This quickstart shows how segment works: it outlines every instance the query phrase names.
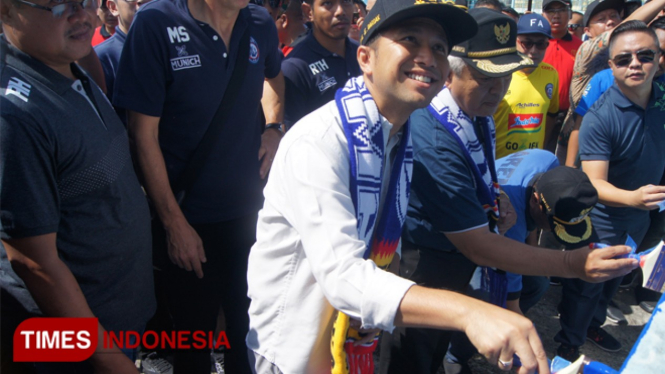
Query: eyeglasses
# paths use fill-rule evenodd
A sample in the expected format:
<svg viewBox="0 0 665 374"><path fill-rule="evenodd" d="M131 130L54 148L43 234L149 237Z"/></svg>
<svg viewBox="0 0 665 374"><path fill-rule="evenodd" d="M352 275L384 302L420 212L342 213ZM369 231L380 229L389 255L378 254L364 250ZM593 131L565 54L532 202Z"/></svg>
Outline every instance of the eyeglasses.
<svg viewBox="0 0 665 374"><path fill-rule="evenodd" d="M579 24L568 24L568 28L570 31L574 31L583 25Z"/></svg>
<svg viewBox="0 0 665 374"><path fill-rule="evenodd" d="M53 18L69 17L75 13L79 8L84 10L95 11L98 7L97 0L69 1L60 3L52 7L48 7L33 3L28 1L22 0L15 0L18 2L29 6L34 8L48 11L52 12ZM52 2L56 2L59 0L55 0Z"/></svg>
<svg viewBox="0 0 665 374"><path fill-rule="evenodd" d="M545 11L543 12L551 15L553 15L561 13L566 13L570 10L569 9L568 7L563 7L561 8L555 8L543 10Z"/></svg>
<svg viewBox="0 0 665 374"><path fill-rule="evenodd" d="M541 50L545 50L547 49L549 45L549 41L543 40L545 41L534 42L529 40L523 41L518 39L517 41L522 45L525 50L530 50L532 47L536 46L537 49Z"/></svg>
<svg viewBox="0 0 665 374"><path fill-rule="evenodd" d="M629 52L621 53L612 58L612 60L617 67L625 67L630 65L633 60L634 55L641 64L650 63L654 61L656 54L654 50L646 49L635 52Z"/></svg>

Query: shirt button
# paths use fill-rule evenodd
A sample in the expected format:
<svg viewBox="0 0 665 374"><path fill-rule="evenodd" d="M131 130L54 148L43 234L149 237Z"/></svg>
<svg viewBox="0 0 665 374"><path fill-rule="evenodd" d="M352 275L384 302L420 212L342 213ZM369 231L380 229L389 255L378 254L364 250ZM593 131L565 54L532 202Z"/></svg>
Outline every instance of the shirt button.
<svg viewBox="0 0 665 374"><path fill-rule="evenodd" d="M350 76L351 75L350 72L347 72L347 76Z"/></svg>
<svg viewBox="0 0 665 374"><path fill-rule="evenodd" d="M227 58L227 53L223 53L223 57L226 58Z"/></svg>
<svg viewBox="0 0 665 374"><path fill-rule="evenodd" d="M213 40L217 41L219 38L217 35L214 35L213 38Z"/></svg>

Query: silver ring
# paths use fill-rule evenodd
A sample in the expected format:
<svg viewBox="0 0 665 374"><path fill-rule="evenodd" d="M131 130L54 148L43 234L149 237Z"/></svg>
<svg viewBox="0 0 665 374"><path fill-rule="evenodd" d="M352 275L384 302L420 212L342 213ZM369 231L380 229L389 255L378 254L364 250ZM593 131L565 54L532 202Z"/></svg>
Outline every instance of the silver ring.
<svg viewBox="0 0 665 374"><path fill-rule="evenodd" d="M500 359L498 359L498 362L500 369L504 370L508 370L512 367L513 361L512 359L508 361L503 361Z"/></svg>

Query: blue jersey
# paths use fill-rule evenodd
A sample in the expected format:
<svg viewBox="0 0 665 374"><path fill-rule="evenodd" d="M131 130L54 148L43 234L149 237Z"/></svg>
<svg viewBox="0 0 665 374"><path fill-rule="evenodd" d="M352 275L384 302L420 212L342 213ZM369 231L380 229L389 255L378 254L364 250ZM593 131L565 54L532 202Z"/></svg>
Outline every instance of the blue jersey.
<svg viewBox="0 0 665 374"><path fill-rule="evenodd" d="M505 236L520 242L524 244L530 232L536 228L534 222L529 213L529 201L535 176L557 167L559 163L555 155L548 151L536 149L531 149L515 153L497 160L496 161L497 178L502 190L508 195L517 215L517 222L511 229L506 232ZM507 273L509 282L508 287L509 294L521 290L521 275Z"/></svg>

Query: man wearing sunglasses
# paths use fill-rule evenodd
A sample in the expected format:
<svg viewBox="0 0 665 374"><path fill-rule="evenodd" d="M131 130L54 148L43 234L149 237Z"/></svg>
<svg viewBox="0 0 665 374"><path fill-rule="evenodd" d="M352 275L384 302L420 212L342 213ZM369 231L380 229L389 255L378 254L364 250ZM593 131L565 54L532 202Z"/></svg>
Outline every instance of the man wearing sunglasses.
<svg viewBox="0 0 665 374"><path fill-rule="evenodd" d="M583 22L583 13L574 10L571 14L570 19L568 25L568 31L573 35L577 37L581 40L583 40L584 33Z"/></svg>
<svg viewBox="0 0 665 374"><path fill-rule="evenodd" d="M542 62L551 38L550 24L543 16L533 13L522 16L517 24L517 35L516 48L518 52L528 56L537 67L526 67L513 73L509 88L494 115L494 119L496 127L496 157L501 158L524 149L543 149L552 132L559 106L559 78L556 70L549 64Z"/></svg>
<svg viewBox="0 0 665 374"><path fill-rule="evenodd" d="M90 53L97 4L94 0L62 2L43 0L1 0L0 7L3 34L0 38L0 107L0 197L2 201L0 285L2 292L2 362L11 360L12 336L19 322L30 317L81 317L98 318L100 337L103 331L142 331L155 309L151 256L149 210L133 169L125 129L100 89L75 62ZM136 373L133 350L104 349L101 345L88 361L69 363L34 363L30 368L2 367L1 371L9 373Z"/></svg>
<svg viewBox="0 0 665 374"><path fill-rule="evenodd" d="M570 4L569 0L547 0L543 2L543 16L547 19L550 24L552 37L542 62L552 65L559 75L559 89L558 93L559 101L559 110L551 133L557 136L560 131L566 113L570 105L569 97L570 83L572 78L575 56L582 42L578 37L569 32L569 22L571 15ZM554 137L550 137L550 141L545 146L544 148L554 152L556 144Z"/></svg>
<svg viewBox="0 0 665 374"><path fill-rule="evenodd" d="M629 21L617 27L609 38L610 66L616 83L591 107L584 117L579 139L581 166L598 192L599 202L591 213L591 220L602 243L613 245L625 242L629 234L638 245L643 239L649 226L649 211L657 208L657 204L665 199L665 186L659 186L665 165L665 130L663 123L665 104L665 85L652 81L658 69L659 45L655 32L640 21ZM604 323L606 309L609 301L618 288L620 279L614 279L601 284L592 284L576 280L566 280L569 289L562 296L560 321L563 328L554 339L561 343L560 352L569 351L571 357L578 354L577 348L587 339L606 351L619 351L621 343L599 327Z"/></svg>

